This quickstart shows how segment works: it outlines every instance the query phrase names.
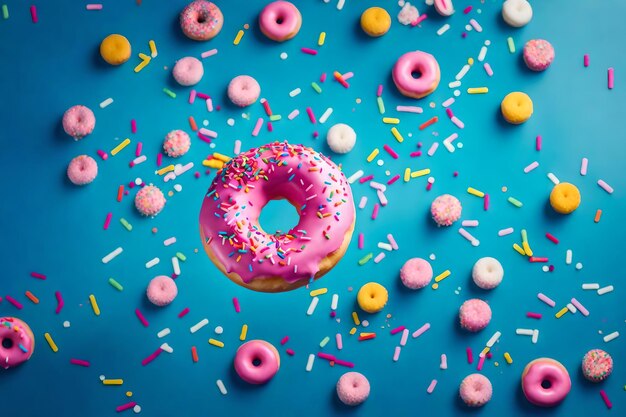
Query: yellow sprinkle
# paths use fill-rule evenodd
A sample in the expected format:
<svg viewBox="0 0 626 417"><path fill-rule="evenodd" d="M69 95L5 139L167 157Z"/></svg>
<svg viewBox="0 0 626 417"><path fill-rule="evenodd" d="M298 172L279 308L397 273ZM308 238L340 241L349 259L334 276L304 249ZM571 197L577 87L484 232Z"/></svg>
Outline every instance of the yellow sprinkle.
<svg viewBox="0 0 626 417"><path fill-rule="evenodd" d="M410 174L411 176L411 178L416 178L430 174L430 169L424 169L416 171L415 171Z"/></svg>
<svg viewBox="0 0 626 417"><path fill-rule="evenodd" d="M233 42L234 45L238 45L240 42L244 34L244 32L243 30L239 30Z"/></svg>
<svg viewBox="0 0 626 417"><path fill-rule="evenodd" d="M516 243L514 245L513 243L513 248L519 253L524 256L526 255L525 251Z"/></svg>
<svg viewBox="0 0 626 417"><path fill-rule="evenodd" d="M313 297L324 294L326 294L328 290L326 289L328 288L319 288L321 289L314 290L310 292L310 296Z"/></svg>
<svg viewBox="0 0 626 417"><path fill-rule="evenodd" d="M318 39L318 46L320 46L324 45L326 34L325 32L321 32Z"/></svg>
<svg viewBox="0 0 626 417"><path fill-rule="evenodd" d="M450 270L446 270L440 274L439 275L435 277L435 282L437 282L437 283L448 277L451 273Z"/></svg>
<svg viewBox="0 0 626 417"><path fill-rule="evenodd" d="M58 348L54 341L49 333L44 333L44 336L49 345L53 352L58 352Z"/></svg>
<svg viewBox="0 0 626 417"><path fill-rule="evenodd" d="M114 156L126 147L132 141L128 138L127 138L109 152L112 154L110 155Z"/></svg>
<svg viewBox="0 0 626 417"><path fill-rule="evenodd" d="M141 59L145 61L146 60L150 61L151 59L151 57L143 53L139 53L138 55Z"/></svg>
<svg viewBox="0 0 626 417"><path fill-rule="evenodd" d="M103 385L122 385L123 383L123 379L105 379L102 381Z"/></svg>
<svg viewBox="0 0 626 417"><path fill-rule="evenodd" d="M174 171L175 170L175 166L172 164L170 165L169 165L156 171L156 172L158 175L162 175L168 172Z"/></svg>
<svg viewBox="0 0 626 417"><path fill-rule="evenodd" d="M410 168L406 168L404 174L404 181L407 182L410 180L411 172Z"/></svg>
<svg viewBox="0 0 626 417"><path fill-rule="evenodd" d="M132 397L133 394L132 391L127 391L126 394L127 397Z"/></svg>
<svg viewBox="0 0 626 417"><path fill-rule="evenodd" d="M470 57L469 59L468 57L468 61L467 61L470 66L474 64L474 59Z"/></svg>
<svg viewBox="0 0 626 417"><path fill-rule="evenodd" d="M485 356L490 350L490 348L489 347L485 347L481 352L479 356Z"/></svg>
<svg viewBox="0 0 626 417"><path fill-rule="evenodd" d="M137 73L139 72L150 63L150 59L149 58L145 60L143 60L134 68L134 72Z"/></svg>
<svg viewBox="0 0 626 417"><path fill-rule="evenodd" d="M478 197L483 198L485 194L482 192L471 187L468 187L467 190L468 193Z"/></svg>
<svg viewBox="0 0 626 417"><path fill-rule="evenodd" d="M356 327L354 327L350 330L349 334L350 332L350 335L354 335L356 332L357 331Z"/></svg>
<svg viewBox="0 0 626 417"><path fill-rule="evenodd" d="M401 143L405 140L404 139L400 133L397 129L398 128L393 127L392 129L391 127L391 132L396 140L400 143Z"/></svg>
<svg viewBox="0 0 626 417"><path fill-rule="evenodd" d="M244 341L245 340L247 335L248 325L246 324L245 323L242 327L241 332L239 337L240 341Z"/></svg>
<svg viewBox="0 0 626 417"><path fill-rule="evenodd" d="M375 148L370 154L367 158L367 162L372 162L372 161L379 153L379 149L377 148Z"/></svg>
<svg viewBox="0 0 626 417"><path fill-rule="evenodd" d="M357 326L361 323L359 318L357 312L352 312L352 317L355 325Z"/></svg>
<svg viewBox="0 0 626 417"><path fill-rule="evenodd" d="M562 317L563 315L569 311L567 307L565 307L563 308L555 314L555 317L558 318Z"/></svg>
<svg viewBox="0 0 626 417"><path fill-rule="evenodd" d="M227 162L230 161L231 158L225 155L216 152L214 153L213 154L213 158L217 159L223 162Z"/></svg>
<svg viewBox="0 0 626 417"><path fill-rule="evenodd" d="M214 346L216 346L222 348L224 347L224 343L218 340L210 338L208 341L208 343Z"/></svg>
<svg viewBox="0 0 626 417"><path fill-rule="evenodd" d="M202 165L211 168L219 169L223 168L224 164L222 161L216 159L212 159L210 160L206 160L202 161Z"/></svg>
<svg viewBox="0 0 626 417"><path fill-rule="evenodd" d="M431 286L433 290L434 290L438 289L439 285L438 283L433 283L435 284L431 284L433 285Z"/></svg>
<svg viewBox="0 0 626 417"><path fill-rule="evenodd" d="M488 88L486 87L478 87L474 88L468 88L467 91L468 94L484 94L488 93Z"/></svg>
<svg viewBox="0 0 626 417"><path fill-rule="evenodd" d="M151 53L151 57L153 58L157 56L158 54L155 42L154 40L150 40L149 43L149 45Z"/></svg>
<svg viewBox="0 0 626 417"><path fill-rule="evenodd" d="M530 247L528 243L529 242L523 242L522 246L524 251L527 256L533 256L533 252Z"/></svg>
<svg viewBox="0 0 626 417"><path fill-rule="evenodd" d="M499 366L499 362L495 361L497 362L494 362L494 366L498 367Z"/></svg>
<svg viewBox="0 0 626 417"><path fill-rule="evenodd" d="M387 117L383 117L382 121L386 124L398 124L400 123L400 119L396 118Z"/></svg>
<svg viewBox="0 0 626 417"><path fill-rule="evenodd" d="M505 352L504 355L504 357L506 361L508 364L512 364L513 363L513 359L512 358L508 352Z"/></svg>
<svg viewBox="0 0 626 417"><path fill-rule="evenodd" d="M370 336L376 334L372 332L362 332L358 335L361 337L365 337Z"/></svg>
<svg viewBox="0 0 626 417"><path fill-rule="evenodd" d="M89 294L89 299L93 310L96 316L99 316L100 314L100 310L95 297L92 293L90 296Z"/></svg>

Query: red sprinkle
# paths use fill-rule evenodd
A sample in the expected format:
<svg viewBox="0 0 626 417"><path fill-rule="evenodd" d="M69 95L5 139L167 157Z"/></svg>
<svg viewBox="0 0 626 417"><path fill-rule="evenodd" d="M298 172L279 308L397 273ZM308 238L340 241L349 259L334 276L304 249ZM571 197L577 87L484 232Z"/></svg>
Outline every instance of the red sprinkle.
<svg viewBox="0 0 626 417"><path fill-rule="evenodd" d="M187 307L181 311L178 315L179 318L181 318L185 316L185 315L189 313L190 309Z"/></svg>
<svg viewBox="0 0 626 417"><path fill-rule="evenodd" d="M430 126L438 121L438 116L435 116L425 122L419 126L419 130L423 130Z"/></svg>
<svg viewBox="0 0 626 417"><path fill-rule="evenodd" d="M269 105L269 103L268 101L264 99L262 102L262 104L267 115L268 116L272 116L272 111Z"/></svg>
<svg viewBox="0 0 626 417"><path fill-rule="evenodd" d="M447 109L446 107L446 113L450 119L451 118L455 116L454 115L452 109L448 107Z"/></svg>
<svg viewBox="0 0 626 417"><path fill-rule="evenodd" d="M358 337L358 341L361 341L373 339L377 336L375 335L377 334L373 333L372 334L361 336Z"/></svg>
<svg viewBox="0 0 626 417"><path fill-rule="evenodd" d="M36 272L31 272L31 277L37 278L39 279L46 280L47 276Z"/></svg>
<svg viewBox="0 0 626 417"><path fill-rule="evenodd" d="M38 22L38 18L36 6L32 5L30 7L30 11L33 24Z"/></svg>
<svg viewBox="0 0 626 417"><path fill-rule="evenodd" d="M267 123L267 130L270 132L274 131L273 130L273 126L271 122L269 120Z"/></svg>
<svg viewBox="0 0 626 417"><path fill-rule="evenodd" d="M383 86L382 84L378 86L377 91L377 97L381 97L382 95L383 90Z"/></svg>
<svg viewBox="0 0 626 417"><path fill-rule="evenodd" d="M239 313L241 311L240 308L239 300L235 297L233 299L233 304L236 312Z"/></svg>
<svg viewBox="0 0 626 417"><path fill-rule="evenodd" d="M123 197L124 189L124 185L120 185L118 188L117 199L118 202L121 202Z"/></svg>
<svg viewBox="0 0 626 417"><path fill-rule="evenodd" d="M464 9L463 13L466 14L467 14L472 10L472 6L470 6L472 5L468 6Z"/></svg>
<svg viewBox="0 0 626 417"><path fill-rule="evenodd" d="M527 311L526 315L528 318L541 319L542 317L542 315L538 313L528 312Z"/></svg>
<svg viewBox="0 0 626 417"><path fill-rule="evenodd" d="M102 160L107 160L108 156L109 155L105 152L101 150L97 150L98 155L100 156Z"/></svg>
<svg viewBox="0 0 626 417"><path fill-rule="evenodd" d="M308 107L307 106L306 111L312 124L314 124L316 123L316 119L312 109L310 108L312 107Z"/></svg>
<svg viewBox="0 0 626 417"><path fill-rule="evenodd" d="M549 233L545 233L547 234L545 236L551 241L556 244L560 243L559 242L559 241L556 237Z"/></svg>
<svg viewBox="0 0 626 417"><path fill-rule="evenodd" d="M320 77L320 82L324 83L327 77L327 74L326 73L322 73L322 75Z"/></svg>
<svg viewBox="0 0 626 417"><path fill-rule="evenodd" d="M422 14L424 15L419 16L415 21L411 22L411 26L416 26L427 18L427 14Z"/></svg>
<svg viewBox="0 0 626 417"><path fill-rule="evenodd" d="M529 258L529 262L534 263L545 263L549 261L548 258L542 257L535 257L533 256Z"/></svg>
<svg viewBox="0 0 626 417"><path fill-rule="evenodd" d="M146 319L140 311L139 309L136 309L135 312L139 320L140 320L144 327L148 327L149 325L148 321Z"/></svg>
<svg viewBox="0 0 626 417"><path fill-rule="evenodd" d="M163 155L160 153L158 153L157 156L157 166L159 166L159 168L162 164L162 159Z"/></svg>

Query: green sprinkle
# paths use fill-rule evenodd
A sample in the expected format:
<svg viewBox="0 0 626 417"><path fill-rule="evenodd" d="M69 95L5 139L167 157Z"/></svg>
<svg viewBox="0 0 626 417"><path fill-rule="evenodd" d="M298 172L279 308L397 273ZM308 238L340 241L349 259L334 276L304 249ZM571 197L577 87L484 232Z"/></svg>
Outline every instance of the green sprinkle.
<svg viewBox="0 0 626 417"><path fill-rule="evenodd" d="M509 202L515 206L519 208L523 206L523 203L516 199L512 197L509 197L508 199L508 203Z"/></svg>
<svg viewBox="0 0 626 417"><path fill-rule="evenodd" d="M172 98L176 98L176 94L172 91L167 88L163 88L163 92L168 95L168 96Z"/></svg>
<svg viewBox="0 0 626 417"><path fill-rule="evenodd" d="M377 102L380 115L385 113L385 108L384 103L382 99L383 98L379 96L378 98L377 96Z"/></svg>
<svg viewBox="0 0 626 417"><path fill-rule="evenodd" d="M185 260L186 262L186 257L183 253L179 252L177 252L176 255L177 258L184 262Z"/></svg>
<svg viewBox="0 0 626 417"><path fill-rule="evenodd" d="M316 82L312 82L311 85L314 90L319 94L323 93L321 88Z"/></svg>
<svg viewBox="0 0 626 417"><path fill-rule="evenodd" d="M119 291L123 291L123 286L113 278L109 278L109 284Z"/></svg>
<svg viewBox="0 0 626 417"><path fill-rule="evenodd" d="M327 335L320 343L319 345L322 349L330 340L330 339Z"/></svg>
<svg viewBox="0 0 626 417"><path fill-rule="evenodd" d="M132 226L128 221L123 218L120 218L120 222L128 231L132 231Z"/></svg>
<svg viewBox="0 0 626 417"><path fill-rule="evenodd" d="M269 117L270 121L277 121L282 119L282 116L280 115L273 115Z"/></svg>
<svg viewBox="0 0 626 417"><path fill-rule="evenodd" d="M358 261L358 264L361 266L365 264L370 260L372 259L373 255L372 253L369 253Z"/></svg>
<svg viewBox="0 0 626 417"><path fill-rule="evenodd" d="M512 37L508 37L507 40L509 51L511 53L515 53L516 51L515 45Z"/></svg>
<svg viewBox="0 0 626 417"><path fill-rule="evenodd" d="M6 4L3 4L2 7L2 11L3 17L5 20L9 18L9 14L8 7Z"/></svg>
<svg viewBox="0 0 626 417"><path fill-rule="evenodd" d="M521 232L522 241L524 242L528 242L527 235L527 231L524 229L522 229ZM514 203L511 201L512 204L516 204ZM521 203L520 204L521 206Z"/></svg>

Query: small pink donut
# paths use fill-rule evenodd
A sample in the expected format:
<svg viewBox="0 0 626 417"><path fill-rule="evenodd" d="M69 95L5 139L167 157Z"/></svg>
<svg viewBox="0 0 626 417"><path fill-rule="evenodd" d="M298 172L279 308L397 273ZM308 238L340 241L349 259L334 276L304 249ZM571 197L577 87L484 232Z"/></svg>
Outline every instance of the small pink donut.
<svg viewBox="0 0 626 417"><path fill-rule="evenodd" d="M492 385L489 379L481 374L476 373L468 376L463 379L460 385L459 392L460 396L464 403L470 407L481 407L490 401L493 392Z"/></svg>
<svg viewBox="0 0 626 417"><path fill-rule="evenodd" d="M405 262L400 271L400 277L403 283L407 288L414 289L419 289L428 285L433 277L433 271L429 262L421 258L412 258Z"/></svg>
<svg viewBox="0 0 626 417"><path fill-rule="evenodd" d="M584 356L582 362L582 369L584 377L591 382L601 382L610 376L613 370L613 359L608 353L600 349L594 349L587 352Z"/></svg>
<svg viewBox="0 0 626 417"><path fill-rule="evenodd" d="M280 368L280 357L278 352L275 347L266 341L258 340L252 340L241 345L236 353L234 361L234 367L237 374L245 381L251 384L264 384L273 378Z"/></svg>
<svg viewBox="0 0 626 417"><path fill-rule="evenodd" d="M168 133L165 138L163 145L163 149L168 156L176 158L182 156L188 152L190 148L191 142L189 135L185 132L181 130L175 130Z"/></svg>
<svg viewBox="0 0 626 417"><path fill-rule="evenodd" d="M538 406L547 407L551 407L556 405L565 399L571 388L571 382L569 374L564 366L558 361L548 358L540 358L530 362L525 368L522 374L522 387L524 394L529 402Z"/></svg>
<svg viewBox="0 0 626 417"><path fill-rule="evenodd" d="M440 226L450 226L461 217L462 210L462 206L459 200L455 197L447 193L436 198L431 205L431 212L433 220Z"/></svg>
<svg viewBox="0 0 626 417"><path fill-rule="evenodd" d="M228 87L228 96L232 103L241 107L245 107L255 103L260 95L260 84L253 78L246 75L240 75L231 80Z"/></svg>
<svg viewBox="0 0 626 417"><path fill-rule="evenodd" d="M157 187L151 184L140 189L135 197L135 206L142 215L147 216L156 216L164 207L166 200L161 190Z"/></svg>
<svg viewBox="0 0 626 417"><path fill-rule="evenodd" d="M76 140L79 140L88 135L94 130L96 120L93 112L88 107L80 105L72 106L65 112L62 120L64 131Z"/></svg>
<svg viewBox="0 0 626 417"><path fill-rule="evenodd" d="M399 58L393 67L392 76L394 82L399 91L405 96L419 99L432 93L438 86L440 79L440 69L437 60L431 55L420 50L406 53ZM419 74L417 78L412 75Z"/></svg>
<svg viewBox="0 0 626 417"><path fill-rule="evenodd" d="M33 333L29 326L20 319L13 317L4 317L0 316L0 358L3 358L0 362L0 367L7 369L17 366L30 359L34 351L35 345L35 341Z"/></svg>
<svg viewBox="0 0 626 417"><path fill-rule="evenodd" d="M341 376L336 385L337 394L340 400L345 404L351 406L355 406L364 402L368 397L370 393L370 385L368 379L362 374L358 372L347 372Z"/></svg>
<svg viewBox="0 0 626 417"><path fill-rule="evenodd" d="M180 23L183 33L189 38L198 41L206 41L216 36L222 29L224 19L221 10L213 3L203 0L195 0L184 8L180 15Z"/></svg>
<svg viewBox="0 0 626 417"><path fill-rule="evenodd" d="M523 50L523 58L528 68L534 71L544 71L550 66L554 59L555 55L554 48L548 41L541 39L534 39L536 40L531 40L526 43Z"/></svg>
<svg viewBox="0 0 626 417"><path fill-rule="evenodd" d="M152 279L149 284L146 291L149 301L153 304L160 307L168 305L175 299L178 293L177 286L174 280L167 276L161 275Z"/></svg>
<svg viewBox="0 0 626 417"><path fill-rule="evenodd" d="M91 157L87 155L81 155L72 159L67 168L67 176L72 183L76 185L85 185L91 183L96 177L98 173L98 166L96 161Z"/></svg>
<svg viewBox="0 0 626 417"><path fill-rule="evenodd" d="M183 86L192 86L200 82L204 74L203 63L195 57L184 57L176 62L172 71L173 76L177 83Z"/></svg>
<svg viewBox="0 0 626 417"><path fill-rule="evenodd" d="M267 5L261 12L259 16L259 23L262 33L270 39L278 42L282 42L290 39L296 36L300 29L302 24L302 17L297 7L291 3L286 1L276 1Z"/></svg>
<svg viewBox="0 0 626 417"><path fill-rule="evenodd" d="M492 312L489 306L486 302L479 299L471 299L464 302L459 309L459 318L461 327L471 332L477 332L485 328L489 323L492 316Z"/></svg>

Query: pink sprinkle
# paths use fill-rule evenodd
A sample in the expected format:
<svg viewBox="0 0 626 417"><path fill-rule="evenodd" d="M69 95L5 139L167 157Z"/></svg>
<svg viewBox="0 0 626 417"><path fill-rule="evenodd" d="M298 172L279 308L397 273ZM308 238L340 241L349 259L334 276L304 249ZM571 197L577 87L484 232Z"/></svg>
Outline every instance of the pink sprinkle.
<svg viewBox="0 0 626 417"><path fill-rule="evenodd" d="M157 166L159 166L159 168L162 164L162 157L163 157L161 153L158 153L157 156Z"/></svg>
<svg viewBox="0 0 626 417"><path fill-rule="evenodd" d="M588 316L589 314L589 312L577 299L573 298L572 297L571 302L584 316Z"/></svg>
<svg viewBox="0 0 626 417"><path fill-rule="evenodd" d="M87 4L86 6L86 10L101 10L103 9L103 5L101 4Z"/></svg>
<svg viewBox="0 0 626 417"><path fill-rule="evenodd" d="M319 357L323 359L325 359L331 361L335 361L336 359L334 355L328 354L322 352L318 352L317 355Z"/></svg>
<svg viewBox="0 0 626 417"><path fill-rule="evenodd" d="M608 69L608 87L609 89L613 89L614 85L614 70L612 67Z"/></svg>
<svg viewBox="0 0 626 417"><path fill-rule="evenodd" d="M197 134L198 138L207 143L211 143L211 138L207 136L205 136L202 132L198 131ZM261 120L262 122L262 119L258 119Z"/></svg>
<svg viewBox="0 0 626 417"><path fill-rule="evenodd" d="M314 137L312 138L317 138L319 135L318 131L314 131L312 135Z"/></svg>
<svg viewBox="0 0 626 417"><path fill-rule="evenodd" d="M59 314L63 308L64 306L64 301L61 293L59 292L61 291L57 291L56 290L55 295L57 302L57 306L55 312L57 314Z"/></svg>
<svg viewBox="0 0 626 417"><path fill-rule="evenodd" d="M389 242L392 247L393 250L398 250L399 248L399 247L392 234L387 234L387 238Z"/></svg>
<svg viewBox="0 0 626 417"><path fill-rule="evenodd" d="M608 193L611 194L613 193L614 189L607 183L603 180L601 179L597 181L598 186L599 186Z"/></svg>
<svg viewBox="0 0 626 417"><path fill-rule="evenodd" d="M551 307L553 307L556 305L555 301L554 301L542 293L538 293L537 297L542 301Z"/></svg>
<svg viewBox="0 0 626 417"><path fill-rule="evenodd" d="M489 194L485 194L483 200L484 211L487 211L489 208L490 199Z"/></svg>
<svg viewBox="0 0 626 417"><path fill-rule="evenodd" d="M427 389L427 393L430 394L433 392L437 384L437 380L435 379L433 379Z"/></svg>
<svg viewBox="0 0 626 417"><path fill-rule="evenodd" d="M289 336L286 336L282 338L280 342L281 345L285 345L288 341L289 340Z"/></svg>
<svg viewBox="0 0 626 417"><path fill-rule="evenodd" d="M588 54L584 54L583 63L584 63L584 67L588 67L589 65L589 56Z"/></svg>
<svg viewBox="0 0 626 417"><path fill-rule="evenodd" d="M30 10L32 21L33 23L37 23L38 21L37 11L36 6L32 5L30 6Z"/></svg>
<svg viewBox="0 0 626 417"><path fill-rule="evenodd" d="M542 317L542 315L538 313L528 312L527 311L526 315L528 318L541 319Z"/></svg>
<svg viewBox="0 0 626 417"><path fill-rule="evenodd" d="M295 353L292 349L288 348L287 350L286 348L286 353L291 356L295 355Z"/></svg>
<svg viewBox="0 0 626 417"><path fill-rule="evenodd" d="M116 407L116 412L121 412L132 408L136 406L138 404L135 402L130 402Z"/></svg>
<svg viewBox="0 0 626 417"><path fill-rule="evenodd" d="M89 367L90 366L90 362L85 360L71 358L70 361L71 364L77 365L85 367Z"/></svg>
<svg viewBox="0 0 626 417"><path fill-rule="evenodd" d="M484 63L483 67L484 67L485 72L491 77L494 74L492 69L489 63Z"/></svg>
<svg viewBox="0 0 626 417"><path fill-rule="evenodd" d="M206 58L214 55L218 53L218 50L216 49L213 49L206 51L201 54L202 59L203 58Z"/></svg>
<svg viewBox="0 0 626 417"><path fill-rule="evenodd" d="M378 215L379 207L380 207L378 203L375 203L371 217L374 221L376 219Z"/></svg>
<svg viewBox="0 0 626 417"><path fill-rule="evenodd" d="M110 222L112 218L112 214L113 213L109 212L106 217L103 227L104 230L107 230L109 228Z"/></svg>
<svg viewBox="0 0 626 417"><path fill-rule="evenodd" d="M135 312L136 315L143 325L144 327L148 327L149 325L148 321L146 319L140 311L139 309L136 309Z"/></svg>
<svg viewBox="0 0 626 417"><path fill-rule="evenodd" d="M136 121L137 120L133 119L131 121L131 131L132 133L136 133L137 130ZM136 156L139 156L140 154L141 153L137 153Z"/></svg>
<svg viewBox="0 0 626 417"><path fill-rule="evenodd" d="M556 237L549 233L546 233L545 236L551 241L555 244L558 244L559 242L559 241Z"/></svg>
<svg viewBox="0 0 626 417"><path fill-rule="evenodd" d="M401 347L400 346L396 346L394 351L393 360L395 362L397 362L399 359L401 351Z"/></svg>
<svg viewBox="0 0 626 417"><path fill-rule="evenodd" d="M313 55L317 55L317 50L302 47L301 50L303 53Z"/></svg>
<svg viewBox="0 0 626 417"><path fill-rule="evenodd" d="M461 38L466 38L467 37L467 33L465 32L463 32L461 36L463 37Z"/></svg>
<svg viewBox="0 0 626 417"><path fill-rule="evenodd" d="M383 90L383 86L382 84L378 86L377 91L377 97L381 97L382 95Z"/></svg>
<svg viewBox="0 0 626 417"><path fill-rule="evenodd" d="M387 185L390 185L397 181L399 178L400 180L400 175L397 174L388 181L387 180Z"/></svg>
<svg viewBox="0 0 626 417"><path fill-rule="evenodd" d="M468 6L464 9L463 13L466 14L467 14L472 10L472 6L470 6L472 5Z"/></svg>
<svg viewBox="0 0 626 417"><path fill-rule="evenodd" d="M485 359L485 356L480 356L479 359L477 367L478 372L479 371L481 371L483 367Z"/></svg>
<svg viewBox="0 0 626 417"><path fill-rule="evenodd" d="M451 118L454 117L454 114L451 108L449 107L447 108L446 109L446 113L450 119Z"/></svg>
<svg viewBox="0 0 626 417"><path fill-rule="evenodd" d="M336 359L334 360L335 364L343 366L350 368L354 368L354 363L351 362L338 359Z"/></svg>
<svg viewBox="0 0 626 417"><path fill-rule="evenodd" d="M600 390L600 394L607 408L610 409L612 408L612 404L604 390Z"/></svg>
<svg viewBox="0 0 626 417"><path fill-rule="evenodd" d="M488 353L487 351L486 357L487 359L491 359L493 355L491 351L489 351Z"/></svg>
<svg viewBox="0 0 626 417"><path fill-rule="evenodd" d="M205 100L210 99L210 96L206 94L199 92L196 93L196 94L198 98Z"/></svg>
<svg viewBox="0 0 626 417"><path fill-rule="evenodd" d="M23 307L23 305L12 297L6 294L5 299L17 308L17 309L21 310Z"/></svg>
<svg viewBox="0 0 626 417"><path fill-rule="evenodd" d="M360 183L364 183L369 181L375 178L374 177L373 175L369 175L364 177L363 177L359 179L359 180Z"/></svg>
<svg viewBox="0 0 626 417"><path fill-rule="evenodd" d="M160 347L157 350L150 355L144 359L141 362L144 367L155 359L161 354L162 350Z"/></svg>
<svg viewBox="0 0 626 417"><path fill-rule="evenodd" d="M320 77L320 82L324 83L327 77L327 74L326 73L322 73L322 75Z"/></svg>
<svg viewBox="0 0 626 417"><path fill-rule="evenodd" d="M469 347L467 347L466 350L466 352L468 364L472 364L473 362L473 353L471 348Z"/></svg>
<svg viewBox="0 0 626 417"><path fill-rule="evenodd" d="M402 331L407 327L403 326L400 326L391 330L390 333L392 335L394 335Z"/></svg>
<svg viewBox="0 0 626 417"><path fill-rule="evenodd" d="M187 306L186 308L181 311L178 315L179 318L181 318L188 314L190 310Z"/></svg>
<svg viewBox="0 0 626 417"><path fill-rule="evenodd" d="M141 154L143 145L142 142L138 142L136 148L136 153L135 151L136 157L139 157Z"/></svg>
<svg viewBox="0 0 626 417"><path fill-rule="evenodd" d="M454 171L453 173L453 177L458 177L459 174L458 171Z"/></svg>
<svg viewBox="0 0 626 417"><path fill-rule="evenodd" d="M588 166L588 159L586 158L582 158L581 163L580 174L581 176L585 176L587 174Z"/></svg>
<svg viewBox="0 0 626 417"><path fill-rule="evenodd" d="M364 245L364 237L363 233L359 233L358 240L358 247L359 249L363 249Z"/></svg>
<svg viewBox="0 0 626 417"><path fill-rule="evenodd" d="M411 153L410 152L410 157L417 157L421 156L422 152L420 151L416 151Z"/></svg>
<svg viewBox="0 0 626 417"><path fill-rule="evenodd" d="M256 123L251 135L254 137L258 136L258 135L263 124L263 119L261 118L259 118Z"/></svg>
<svg viewBox="0 0 626 417"><path fill-rule="evenodd" d="M97 150L98 155L100 156L102 160L107 160L108 158L108 154L105 152L101 150Z"/></svg>
<svg viewBox="0 0 626 417"><path fill-rule="evenodd" d="M193 104L195 102L196 94L196 90L192 89L190 92L188 102L189 104Z"/></svg>
<svg viewBox="0 0 626 417"><path fill-rule="evenodd" d="M235 296L232 301L236 312L238 313L242 310L240 310L240 305L239 301Z"/></svg>
<svg viewBox="0 0 626 417"><path fill-rule="evenodd" d="M348 73L344 73L342 77L343 77L344 80L347 80L353 77L354 75L354 73L352 72L346 72Z"/></svg>
<svg viewBox="0 0 626 417"><path fill-rule="evenodd" d="M412 337L415 338L419 337L421 335L427 331L430 327L430 323L426 323L412 334Z"/></svg>
<svg viewBox="0 0 626 417"><path fill-rule="evenodd" d="M342 339L342 335L339 333L337 333L336 336L336 342L337 348L338 350L342 350L343 346Z"/></svg>
<svg viewBox="0 0 626 417"><path fill-rule="evenodd" d="M426 190L429 191L432 189L432 183L428 182L426 186Z"/></svg>
<svg viewBox="0 0 626 417"><path fill-rule="evenodd" d="M306 111L312 124L314 124L316 123L316 119L314 114L311 108L307 106Z"/></svg>
<svg viewBox="0 0 626 417"><path fill-rule="evenodd" d="M541 150L542 144L542 138L539 134L536 138L536 150L539 151Z"/></svg>
<svg viewBox="0 0 626 417"><path fill-rule="evenodd" d="M45 280L47 279L46 275L41 274L37 272L31 272L31 277L40 279Z"/></svg>
<svg viewBox="0 0 626 417"><path fill-rule="evenodd" d="M415 27L427 18L427 14L422 14L424 15L419 16L415 21L411 22L411 26Z"/></svg>
<svg viewBox="0 0 626 417"><path fill-rule="evenodd" d="M391 155L393 159L398 159L399 157L399 156L391 147L386 144L383 147L385 150L386 151Z"/></svg>

